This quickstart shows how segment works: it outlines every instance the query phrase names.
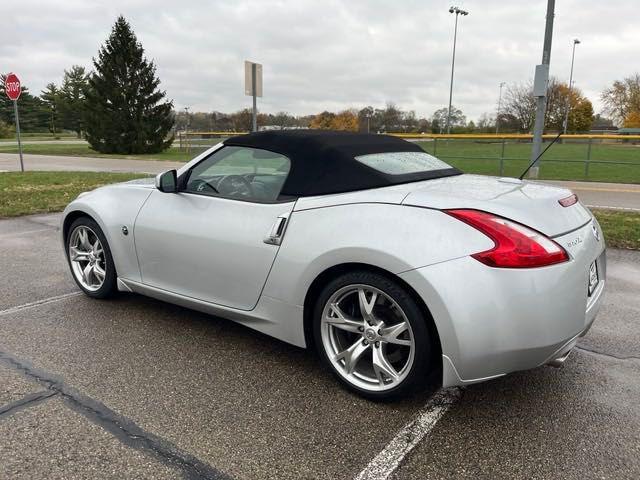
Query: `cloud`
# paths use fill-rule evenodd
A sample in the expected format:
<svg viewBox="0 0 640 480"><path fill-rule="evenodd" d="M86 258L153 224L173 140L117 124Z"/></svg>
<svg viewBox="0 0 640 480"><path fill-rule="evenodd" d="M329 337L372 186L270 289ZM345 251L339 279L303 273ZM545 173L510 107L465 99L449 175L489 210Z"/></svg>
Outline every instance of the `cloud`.
<svg viewBox="0 0 640 480"><path fill-rule="evenodd" d="M94 2L77 0L21 1L19 7L3 10L0 34L0 71L16 71L35 94L49 82L60 82L64 70L76 63L91 68L91 60L109 33L115 18L122 13L131 23L149 58L155 60L162 85L178 108L189 105L193 111L233 111L250 105L250 98L243 95L243 63L246 58L264 64L264 98L259 101L259 109L304 114L391 102L425 116L448 103L454 17L448 13L449 2L435 1L284 0L194 1L180 3L164 0ZM535 65L541 60L546 1L467 0L458 4L471 13L459 21L453 101L471 119L496 109L499 82L524 82L532 78ZM637 4L631 0L614 2L567 0L557 3L550 73L565 82L569 74L572 39L578 37L582 42L577 48L574 76L577 85L600 109L599 93L614 80L633 73L631 46L640 44L640 31L632 14Z"/></svg>

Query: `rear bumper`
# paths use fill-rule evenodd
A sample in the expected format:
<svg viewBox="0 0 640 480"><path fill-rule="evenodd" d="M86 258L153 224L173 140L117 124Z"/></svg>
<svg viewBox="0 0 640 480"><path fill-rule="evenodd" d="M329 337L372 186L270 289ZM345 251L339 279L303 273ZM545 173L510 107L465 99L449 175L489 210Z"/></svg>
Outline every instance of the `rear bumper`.
<svg viewBox="0 0 640 480"><path fill-rule="evenodd" d="M571 260L561 264L535 269L500 269L487 267L469 256L400 274L422 297L433 315L441 342L443 363L443 386L470 384L502 376L514 371L530 369L547 363L560 363L575 345L579 337L585 335L593 323L600 307L606 284L606 260L601 232L598 241L590 222L579 229L554 239L568 250ZM590 264L597 261L600 282L590 297L587 291Z"/></svg>

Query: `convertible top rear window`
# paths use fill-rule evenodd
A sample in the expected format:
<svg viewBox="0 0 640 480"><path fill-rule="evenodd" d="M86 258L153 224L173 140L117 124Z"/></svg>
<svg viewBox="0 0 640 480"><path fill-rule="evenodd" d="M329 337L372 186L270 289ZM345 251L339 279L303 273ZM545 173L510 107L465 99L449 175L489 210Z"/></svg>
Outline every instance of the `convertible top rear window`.
<svg viewBox="0 0 640 480"><path fill-rule="evenodd" d="M355 159L360 162L385 174L397 175L436 171L451 168L451 166L435 157L425 152L390 152L386 153L378 153L356 156Z"/></svg>

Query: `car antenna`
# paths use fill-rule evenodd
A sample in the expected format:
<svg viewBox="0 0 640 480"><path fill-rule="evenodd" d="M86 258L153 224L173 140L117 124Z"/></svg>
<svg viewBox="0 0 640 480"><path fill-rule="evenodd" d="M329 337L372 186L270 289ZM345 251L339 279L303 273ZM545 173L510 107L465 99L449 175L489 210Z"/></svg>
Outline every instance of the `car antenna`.
<svg viewBox="0 0 640 480"><path fill-rule="evenodd" d="M527 173L533 166L542 156L560 137L563 133L561 131L550 143L528 166L524 171L518 178L520 180L524 179L523 178Z"/></svg>

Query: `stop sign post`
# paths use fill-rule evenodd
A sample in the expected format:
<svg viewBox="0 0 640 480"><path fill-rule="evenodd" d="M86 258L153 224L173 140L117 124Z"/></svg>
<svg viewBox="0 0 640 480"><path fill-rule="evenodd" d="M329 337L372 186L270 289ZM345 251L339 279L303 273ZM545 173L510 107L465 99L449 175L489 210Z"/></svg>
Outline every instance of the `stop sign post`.
<svg viewBox="0 0 640 480"><path fill-rule="evenodd" d="M21 171L24 172L24 168L20 134L19 116L17 102L21 94L21 86L19 78L13 73L9 73L5 79L5 92L8 98L12 100L14 104L14 113L15 117L17 138L19 150L19 154Z"/></svg>

